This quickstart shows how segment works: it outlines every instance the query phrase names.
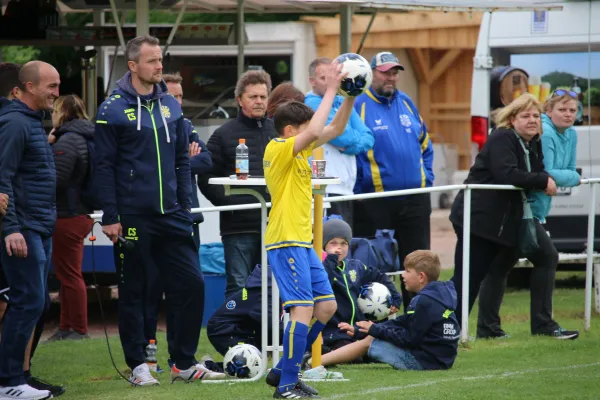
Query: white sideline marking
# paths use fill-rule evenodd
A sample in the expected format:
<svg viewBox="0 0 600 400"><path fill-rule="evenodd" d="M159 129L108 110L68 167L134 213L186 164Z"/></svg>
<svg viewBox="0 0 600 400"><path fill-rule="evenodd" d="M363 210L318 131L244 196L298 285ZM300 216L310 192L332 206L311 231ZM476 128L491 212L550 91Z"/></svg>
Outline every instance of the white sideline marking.
<svg viewBox="0 0 600 400"><path fill-rule="evenodd" d="M444 383L460 381L487 380L497 378L504 378L519 375L552 371L559 371L584 368L596 366L600 366L600 362L594 362L596 363L574 365L563 367L545 368L528 370L507 372L495 374L450 378L406 385L375 388L358 392L340 394L324 397L324 399L331 399L348 398L351 396L371 394L413 388L431 386Z"/></svg>

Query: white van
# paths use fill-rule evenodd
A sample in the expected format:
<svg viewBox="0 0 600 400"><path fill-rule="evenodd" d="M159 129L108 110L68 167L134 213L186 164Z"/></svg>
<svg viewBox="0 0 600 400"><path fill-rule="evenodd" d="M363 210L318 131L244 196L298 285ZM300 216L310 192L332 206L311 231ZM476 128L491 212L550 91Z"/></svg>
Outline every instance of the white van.
<svg viewBox="0 0 600 400"><path fill-rule="evenodd" d="M490 115L500 102L528 90L528 85L544 82L551 83L550 93L559 86L582 87L582 97L591 82L592 89L583 101L583 117L576 129L578 134L577 167L584 178L600 177L600 23L600 2L596 1L562 2L563 11L496 12L485 14L482 20L474 61L471 105L472 127L472 140L474 152L481 148L491 129ZM562 189L554 199L546 227L559 252L581 252L585 250L590 194L589 185L570 189ZM600 251L600 225L596 216L595 249ZM591 97L591 117L588 113L587 97ZM539 86L530 86L529 91L537 93ZM596 215L600 208L596 205Z"/></svg>

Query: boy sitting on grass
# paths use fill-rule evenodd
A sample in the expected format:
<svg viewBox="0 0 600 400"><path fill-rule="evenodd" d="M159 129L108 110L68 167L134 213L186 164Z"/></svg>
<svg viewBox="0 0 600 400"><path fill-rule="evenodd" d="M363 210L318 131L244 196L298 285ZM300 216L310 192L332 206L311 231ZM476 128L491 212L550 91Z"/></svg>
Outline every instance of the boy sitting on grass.
<svg viewBox="0 0 600 400"><path fill-rule="evenodd" d="M367 320L358 306L358 299L362 286L372 282L377 282L386 286L390 291L392 297L390 314L395 314L402 303L402 297L392 282L388 280L387 276L376 268L364 265L360 260L348 258L349 249L352 238L352 229L345 221L334 215L323 224L323 244L327 257L323 263L333 289L338 307L336 312L323 329L323 354L338 349L363 338L367 335L356 333L351 337L345 332L352 326L356 332L357 328L356 322ZM359 358L354 362L363 362L364 358Z"/></svg>
<svg viewBox="0 0 600 400"><path fill-rule="evenodd" d="M364 321L356 322L359 332L369 334L365 339L352 343L322 356L322 365L327 366L351 361L366 355L373 359L390 365L398 370L434 370L451 368L456 357L460 330L454 311L457 304L457 295L452 281L438 282L441 268L439 257L429 250L418 250L408 254L404 261L405 271L402 276L407 290L418 293L412 300L405 315L379 323ZM356 334L354 326L346 325L347 334L352 336Z"/></svg>

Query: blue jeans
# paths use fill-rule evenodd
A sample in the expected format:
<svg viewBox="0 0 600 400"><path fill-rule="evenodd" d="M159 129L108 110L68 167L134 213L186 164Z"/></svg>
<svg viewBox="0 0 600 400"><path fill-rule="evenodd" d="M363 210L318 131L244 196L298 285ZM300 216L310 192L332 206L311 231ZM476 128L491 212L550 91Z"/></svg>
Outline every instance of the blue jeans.
<svg viewBox="0 0 600 400"><path fill-rule="evenodd" d="M245 234L238 234L224 235L222 238L226 267L227 281L225 295L225 299L231 296L237 291L241 289L245 286L246 281L256 265L261 263L261 256L262 252L261 243L261 236L257 233L249 233Z"/></svg>
<svg viewBox="0 0 600 400"><path fill-rule="evenodd" d="M400 348L389 342L378 339L374 339L368 350L368 356L373 359L392 366L394 369L401 370L423 370L422 366L408 350Z"/></svg>
<svg viewBox="0 0 600 400"><path fill-rule="evenodd" d="M44 237L33 231L22 231L27 245L27 258L8 256L4 243L2 243L1 256L3 269L10 287L10 305L6 314L0 345L0 386L14 386L25 384L23 369L25 351L32 333L43 311L47 295L47 279L51 257L52 242L51 237Z"/></svg>

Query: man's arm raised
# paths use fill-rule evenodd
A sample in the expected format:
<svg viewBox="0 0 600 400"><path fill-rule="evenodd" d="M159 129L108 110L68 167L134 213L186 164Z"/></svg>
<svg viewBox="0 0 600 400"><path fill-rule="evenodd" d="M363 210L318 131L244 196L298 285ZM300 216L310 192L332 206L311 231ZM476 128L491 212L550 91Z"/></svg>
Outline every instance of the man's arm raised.
<svg viewBox="0 0 600 400"><path fill-rule="evenodd" d="M308 147L322 136L338 89L345 74L341 74L342 66L335 62L325 67L325 76L327 84L327 88L320 105L311 120L307 128L296 136L294 147L294 156ZM332 123L333 124L337 118L337 114ZM344 106L337 112L339 113Z"/></svg>

